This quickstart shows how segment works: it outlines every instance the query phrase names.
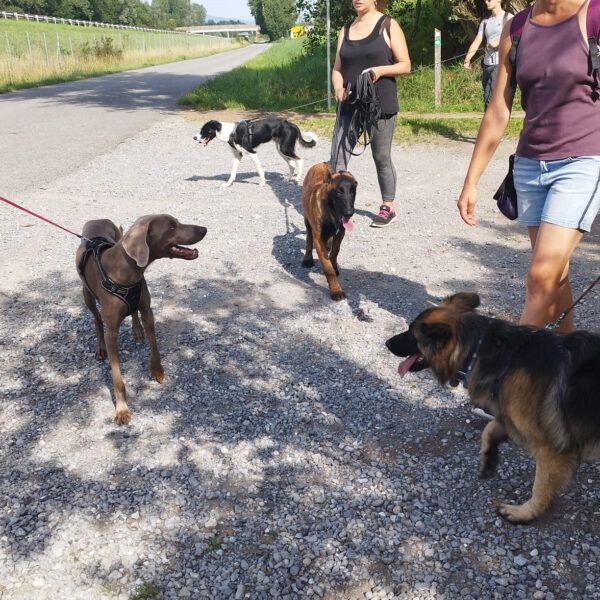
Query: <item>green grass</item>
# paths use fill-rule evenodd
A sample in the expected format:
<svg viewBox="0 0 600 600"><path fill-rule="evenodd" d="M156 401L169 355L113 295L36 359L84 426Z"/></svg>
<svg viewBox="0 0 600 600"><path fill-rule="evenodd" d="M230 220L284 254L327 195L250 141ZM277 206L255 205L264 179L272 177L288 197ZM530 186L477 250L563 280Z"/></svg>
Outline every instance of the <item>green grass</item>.
<svg viewBox="0 0 600 600"><path fill-rule="evenodd" d="M128 600L160 600L161 596L161 592L159 588L153 583L144 581L141 585L137 586L130 596Z"/></svg>
<svg viewBox="0 0 600 600"><path fill-rule="evenodd" d="M406 143L410 144L419 141L434 141L444 139L459 141L474 141L480 125L480 119L474 118L422 118L418 116L405 116L399 115L394 133L394 142L398 144ZM302 130L311 130L325 140L331 139L335 119L334 115L305 116L297 115L294 120L301 126ZM504 136L511 139L517 138L522 128L522 118L512 118Z"/></svg>
<svg viewBox="0 0 600 600"><path fill-rule="evenodd" d="M239 47L243 42L199 36L189 36L172 33L156 33L108 28L84 27L59 24L0 20L0 93L12 90L74 80L207 55ZM108 41L109 48L115 51L107 55L95 51Z"/></svg>
<svg viewBox="0 0 600 600"><path fill-rule="evenodd" d="M279 41L269 49L244 65L220 76L180 98L180 105L204 110L217 110L232 109L268 112L286 110L310 103L317 103L297 109L301 112L322 112L326 110L326 61L324 52L311 56L304 55L301 39ZM401 111L420 112L480 112L483 107L479 68L467 70L460 66L450 66L443 69L442 82L442 105L436 109L434 101L434 72L432 68L415 68L414 72L397 80Z"/></svg>

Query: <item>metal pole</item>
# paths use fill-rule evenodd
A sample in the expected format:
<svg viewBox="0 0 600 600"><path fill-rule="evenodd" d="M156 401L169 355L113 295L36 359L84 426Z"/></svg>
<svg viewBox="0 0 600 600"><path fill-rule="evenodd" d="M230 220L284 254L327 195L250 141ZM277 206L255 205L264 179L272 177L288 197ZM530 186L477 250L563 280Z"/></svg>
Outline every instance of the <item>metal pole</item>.
<svg viewBox="0 0 600 600"><path fill-rule="evenodd" d="M442 91L441 86L441 31L435 28L434 33L434 46L435 78L435 107L438 108L441 104Z"/></svg>
<svg viewBox="0 0 600 600"><path fill-rule="evenodd" d="M331 60L330 37L331 33L330 10L330 0L327 0L326 5L326 28L327 50L327 107L329 111L331 108Z"/></svg>

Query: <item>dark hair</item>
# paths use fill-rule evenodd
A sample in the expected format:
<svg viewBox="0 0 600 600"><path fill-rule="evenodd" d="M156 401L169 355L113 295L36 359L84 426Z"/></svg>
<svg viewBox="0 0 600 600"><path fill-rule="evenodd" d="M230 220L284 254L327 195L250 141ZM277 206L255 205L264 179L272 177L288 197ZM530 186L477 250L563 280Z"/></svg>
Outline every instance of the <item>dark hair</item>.
<svg viewBox="0 0 600 600"><path fill-rule="evenodd" d="M376 9L382 13L385 13L387 9L388 0L375 0L376 2Z"/></svg>

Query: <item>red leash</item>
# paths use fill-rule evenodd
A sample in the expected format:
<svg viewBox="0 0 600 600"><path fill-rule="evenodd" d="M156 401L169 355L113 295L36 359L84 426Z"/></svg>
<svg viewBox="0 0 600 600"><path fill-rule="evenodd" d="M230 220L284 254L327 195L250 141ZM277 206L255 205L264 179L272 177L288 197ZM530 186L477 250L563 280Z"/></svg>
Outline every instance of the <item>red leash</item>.
<svg viewBox="0 0 600 600"><path fill-rule="evenodd" d="M81 239L86 239L81 235L74 232L46 218L32 211L1 196L0 197L0 201L2 201L9 205L14 207L40 219L61 229Z"/></svg>

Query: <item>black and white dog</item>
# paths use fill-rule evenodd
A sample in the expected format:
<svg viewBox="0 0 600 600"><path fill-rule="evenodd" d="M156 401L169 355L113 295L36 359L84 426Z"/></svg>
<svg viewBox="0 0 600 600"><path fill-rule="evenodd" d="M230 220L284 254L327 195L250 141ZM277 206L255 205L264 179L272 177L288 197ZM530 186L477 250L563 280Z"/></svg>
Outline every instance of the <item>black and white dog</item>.
<svg viewBox="0 0 600 600"><path fill-rule="evenodd" d="M260 178L259 186L264 186L266 182L264 171L255 150L259 145L274 140L279 153L287 163L289 168L289 179L301 183L302 179L303 161L296 153L295 149L297 141L306 148L314 147L318 140L316 135L310 132L302 134L298 126L282 118L273 117L253 120L244 120L234 123L211 120L204 124L198 134L193 139L205 145L215 138L227 143L230 147L234 156L232 168L229 179L222 187L231 186L235 179L241 158L245 155L250 156L254 162Z"/></svg>

